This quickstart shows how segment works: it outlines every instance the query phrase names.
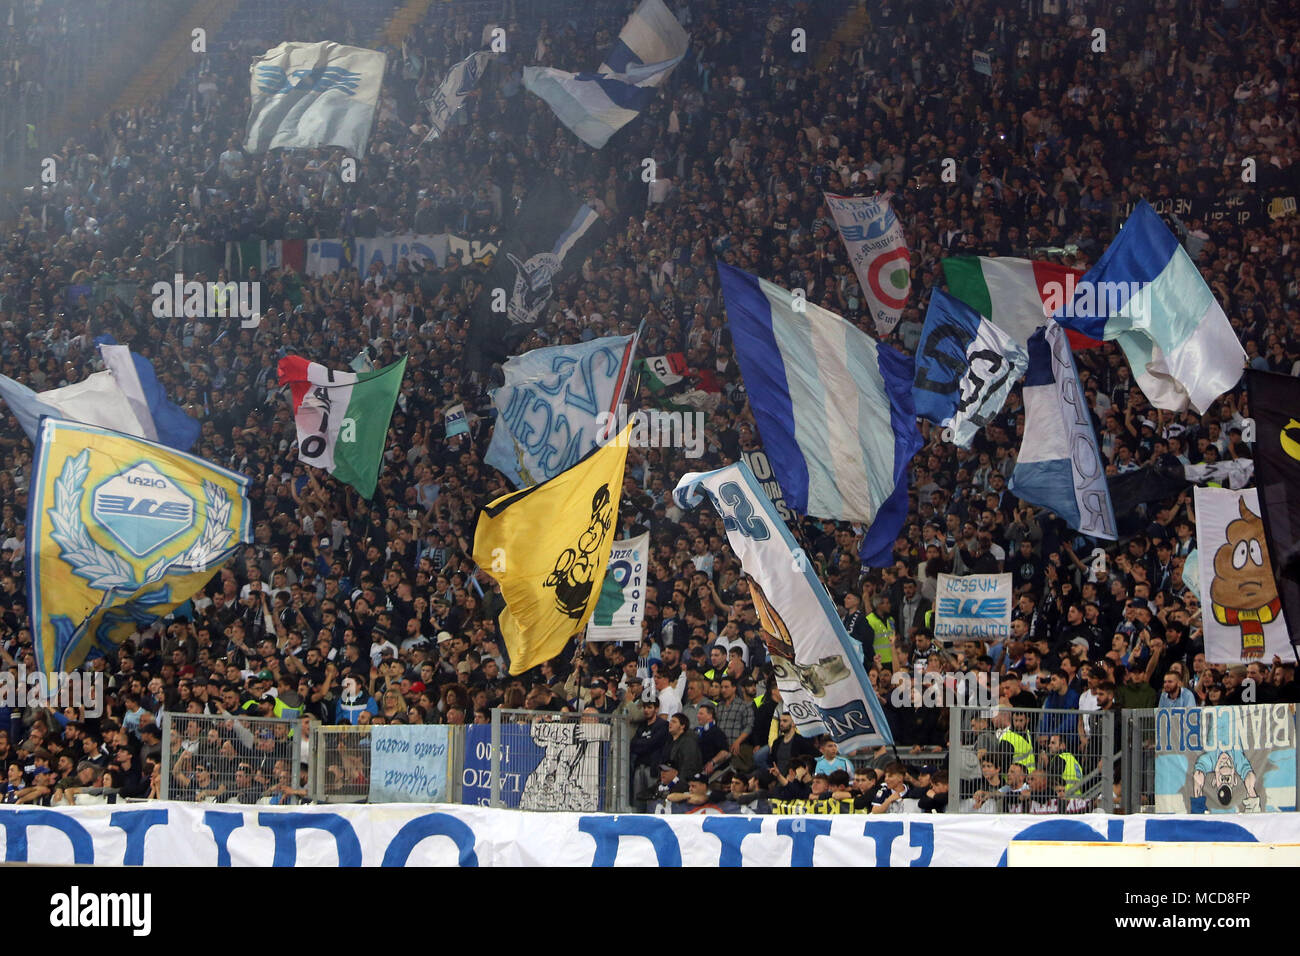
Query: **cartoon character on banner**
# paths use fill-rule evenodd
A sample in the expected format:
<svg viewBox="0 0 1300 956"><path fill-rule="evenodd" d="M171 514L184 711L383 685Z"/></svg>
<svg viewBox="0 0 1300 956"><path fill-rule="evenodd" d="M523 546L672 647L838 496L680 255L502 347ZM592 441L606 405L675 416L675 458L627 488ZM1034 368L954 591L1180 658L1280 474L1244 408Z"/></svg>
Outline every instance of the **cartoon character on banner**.
<svg viewBox="0 0 1300 956"><path fill-rule="evenodd" d="M1281 613L1281 603L1271 565L1261 518L1251 512L1242 497L1239 501L1239 516L1225 527L1226 542L1217 549L1214 558L1214 575L1210 588L1211 606L1214 618L1220 625L1240 627L1242 644L1242 659L1262 658L1265 650L1264 627L1277 619Z"/></svg>
<svg viewBox="0 0 1300 956"><path fill-rule="evenodd" d="M1232 804L1234 788L1244 783L1245 794L1241 801L1242 812L1258 812L1260 808L1256 774L1244 752L1238 748L1226 751L1207 751L1197 759L1193 773L1193 793L1191 804L1191 813L1205 813L1207 808L1205 786L1207 774L1211 775L1210 786L1220 806L1227 808Z"/></svg>

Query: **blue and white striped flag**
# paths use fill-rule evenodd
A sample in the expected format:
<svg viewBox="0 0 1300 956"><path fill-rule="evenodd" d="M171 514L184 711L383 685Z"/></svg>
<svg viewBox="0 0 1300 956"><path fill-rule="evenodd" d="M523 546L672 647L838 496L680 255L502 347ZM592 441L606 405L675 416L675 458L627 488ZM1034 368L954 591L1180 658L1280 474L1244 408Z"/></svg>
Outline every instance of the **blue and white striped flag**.
<svg viewBox="0 0 1300 956"><path fill-rule="evenodd" d="M357 157L363 156L378 100L386 62L386 53L324 41L317 43L285 42L269 51L250 65L251 105L244 148L251 153L262 153L275 148L341 146Z"/></svg>
<svg viewBox="0 0 1300 956"><path fill-rule="evenodd" d="M524 86L547 102L561 122L592 148L602 148L612 135L635 118L651 103L659 87L686 55L690 38L662 0L642 0L597 72L572 73L552 68L528 67L524 69Z"/></svg>
<svg viewBox="0 0 1300 956"><path fill-rule="evenodd" d="M861 521L870 525L862 547L862 560L874 566L887 565L908 509L906 466L922 445L912 400L913 359L875 340L835 314L799 298L771 283L718 262L734 349L764 446L789 507L797 512L836 520Z"/></svg>
<svg viewBox="0 0 1300 956"><path fill-rule="evenodd" d="M1058 323L1052 321L1029 337L1027 347L1029 362L1024 384L1025 430L1021 449L1008 486L1010 491L1026 501L1050 509L1081 533L1097 538L1116 540L1116 518L1090 413L1082 393L1066 332Z"/></svg>

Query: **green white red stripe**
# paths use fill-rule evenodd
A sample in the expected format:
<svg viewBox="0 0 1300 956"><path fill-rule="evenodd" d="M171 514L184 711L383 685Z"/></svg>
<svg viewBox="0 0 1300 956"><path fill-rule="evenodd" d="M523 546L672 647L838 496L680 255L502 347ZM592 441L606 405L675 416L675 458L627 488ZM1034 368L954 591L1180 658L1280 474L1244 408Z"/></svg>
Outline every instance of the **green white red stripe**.
<svg viewBox="0 0 1300 956"><path fill-rule="evenodd" d="M382 464L389 424L398 395L407 361L405 357L385 368L363 373L337 371L292 354L278 363L279 384L290 386L299 446L299 460L327 471L339 480L351 485L367 500L373 496Z"/></svg>
<svg viewBox="0 0 1300 956"><path fill-rule="evenodd" d="M1063 290L1083 275L1082 271L1049 262L1007 257L946 257L942 261L949 293L974 309L1025 347L1033 333L1048 322L1053 314L1045 304L1054 292L1059 302ZM1074 350L1099 346L1100 341L1069 330L1069 343Z"/></svg>

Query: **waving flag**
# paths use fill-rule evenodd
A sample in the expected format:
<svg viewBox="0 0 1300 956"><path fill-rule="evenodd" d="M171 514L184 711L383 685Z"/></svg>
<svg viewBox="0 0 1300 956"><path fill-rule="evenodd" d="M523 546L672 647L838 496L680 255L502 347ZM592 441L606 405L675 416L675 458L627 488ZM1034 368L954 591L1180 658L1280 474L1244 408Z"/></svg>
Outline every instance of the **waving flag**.
<svg viewBox="0 0 1300 956"><path fill-rule="evenodd" d="M146 358L134 353L126 346L118 345L112 337L105 335L97 338L101 356L144 430L143 437L183 450L190 450L199 437L202 425L168 398L151 362Z"/></svg>
<svg viewBox="0 0 1300 956"><path fill-rule="evenodd" d="M1300 380L1292 376L1252 370L1246 372L1251 411L1256 423L1256 438L1253 448L1261 515L1283 606L1291 621L1300 621ZM1293 643L1300 643L1299 631L1292 635Z"/></svg>
<svg viewBox="0 0 1300 956"><path fill-rule="evenodd" d="M430 130L426 137L425 142L443 135L449 122L473 90L491 58L495 54L485 51L475 53L453 66L427 105L431 115Z"/></svg>
<svg viewBox="0 0 1300 956"><path fill-rule="evenodd" d="M1056 317L1061 324L1092 337L1120 343L1138 384L1154 407L1182 412L1189 407L1203 414L1216 399L1240 380L1245 364L1245 353L1221 306L1188 254L1146 201L1142 199L1097 263L1077 284L1077 290Z"/></svg>
<svg viewBox="0 0 1300 956"><path fill-rule="evenodd" d="M898 324L910 292L910 259L901 225L885 197L853 197L825 194L824 199L845 244L878 334L887 336Z"/></svg>
<svg viewBox="0 0 1300 956"><path fill-rule="evenodd" d="M516 488L526 487L559 475L595 448L607 429L602 413L613 414L624 391L636 336L610 336L575 345L564 345L533 350L508 360L503 367L506 383L491 395L498 414L485 462L501 471Z"/></svg>
<svg viewBox="0 0 1300 956"><path fill-rule="evenodd" d="M555 285L584 262L606 235L606 226L594 209L577 198L557 176L544 171L530 188L522 208L483 281L485 290L474 303L467 343L467 362L472 370L485 371L494 362L502 362L544 316L551 304Z"/></svg>
<svg viewBox="0 0 1300 956"><path fill-rule="evenodd" d="M298 440L300 461L327 471L339 480L352 486L366 499L373 497L383 459L390 420L398 397L407 359L403 358L387 367L372 372L358 373L337 371L291 354L278 363L279 385L290 385Z"/></svg>
<svg viewBox="0 0 1300 956"><path fill-rule="evenodd" d="M485 506L478 516L473 545L473 559L497 579L506 603L498 622L508 650L511 675L523 673L560 653L569 639L584 628L598 603L618 523L617 515L626 461L630 424L615 441L600 447L572 467L547 481L502 496Z"/></svg>
<svg viewBox="0 0 1300 956"><path fill-rule="evenodd" d="M722 519L729 543L751 581L750 592L762 625L762 636L771 656L784 705L802 736L829 733L847 753L868 746L893 743L892 733L851 638L847 633L826 590L746 463L742 462L709 472L685 474L674 491L675 502L684 510L696 506L706 494Z"/></svg>
<svg viewBox="0 0 1300 956"><path fill-rule="evenodd" d="M363 156L376 109L386 62L386 53L324 41L316 43L285 42L273 48L250 65L251 107L244 148L254 154L277 148L345 147L355 158Z"/></svg>
<svg viewBox="0 0 1300 956"><path fill-rule="evenodd" d="M870 524L862 549L863 560L876 566L887 564L907 511L906 466L922 445L912 400L913 363L909 357L874 340L838 316L800 298L797 306L788 290L719 262L718 265L735 352L762 441L789 507L798 513Z"/></svg>
<svg viewBox="0 0 1300 956"><path fill-rule="evenodd" d="M982 317L968 306L936 288L932 293L916 357L916 370L912 392L917 415L951 430L943 437L962 447L968 447L980 428L988 424L1004 405L1006 398L1027 368L1028 355L1009 335Z"/></svg>
<svg viewBox="0 0 1300 956"><path fill-rule="evenodd" d="M38 393L7 377L0 375L0 395L8 404L25 433L35 443L40 417L46 416L85 423L156 441L181 450L189 450L199 437L201 425L168 398L149 360L115 343L110 335L97 338L108 369L91 375L79 382Z"/></svg>
<svg viewBox="0 0 1300 956"><path fill-rule="evenodd" d="M689 37L662 0L642 0L596 73L575 73L550 68L526 67L523 74L524 86L547 103L563 124L588 145L596 149L603 147L612 135L635 118L652 102L657 91L684 57L689 45Z"/></svg>
<svg viewBox="0 0 1300 956"><path fill-rule="evenodd" d="M1006 257L947 257L941 260L949 293L969 306L1005 332L1022 347L1026 345L1030 336L1051 318L1055 309L1051 302L1073 288L1072 283L1083 275L1083 271L1050 262ZM1069 330L1069 343L1075 350L1099 346L1100 341Z"/></svg>
<svg viewBox="0 0 1300 956"><path fill-rule="evenodd" d="M89 657L114 654L120 643L169 613L200 589L241 543L250 541L251 514L246 495L251 480L174 449L92 425L46 418L38 431L28 510L29 599L38 672L74 670Z"/></svg>
<svg viewBox="0 0 1300 956"><path fill-rule="evenodd" d="M1099 448L1064 330L1053 321L1030 337L1028 345L1029 364L1024 386L1025 430L1021 449L1008 486L1010 491L1026 501L1052 510L1080 533L1098 538L1116 539L1116 522Z"/></svg>
<svg viewBox="0 0 1300 956"><path fill-rule="evenodd" d="M688 369L683 353L673 352L665 355L649 356L635 361L636 368L643 373L643 382L654 394L683 381L687 375Z"/></svg>

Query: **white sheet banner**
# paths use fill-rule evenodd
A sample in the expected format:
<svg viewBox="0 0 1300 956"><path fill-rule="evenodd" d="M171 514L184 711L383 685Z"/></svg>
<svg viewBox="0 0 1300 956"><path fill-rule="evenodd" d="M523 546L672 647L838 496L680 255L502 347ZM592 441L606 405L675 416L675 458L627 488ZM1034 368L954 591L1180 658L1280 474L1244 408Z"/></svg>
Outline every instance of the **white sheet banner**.
<svg viewBox="0 0 1300 956"><path fill-rule="evenodd" d="M587 641L640 641L646 601L646 586L649 555L649 533L633 538L614 542L603 586L587 632Z"/></svg>
<svg viewBox="0 0 1300 956"><path fill-rule="evenodd" d="M375 803L441 802L448 799L449 729L447 725L395 725L376 725L370 736L371 765L370 770L369 801Z"/></svg>
<svg viewBox="0 0 1300 956"><path fill-rule="evenodd" d="M1206 660L1215 664L1271 662L1276 654L1284 660L1293 658L1262 521L1257 488L1234 490L1197 487L1194 491L1201 608Z"/></svg>
<svg viewBox="0 0 1300 956"><path fill-rule="evenodd" d="M1012 574L973 574L962 576L943 574L938 575L935 603L935 639L946 642L959 642L968 640L995 641L1009 637L1013 595Z"/></svg>
<svg viewBox="0 0 1300 956"><path fill-rule="evenodd" d="M910 258L902 227L891 207L887 195L872 197L855 197L824 194L824 201L838 227L879 336L889 335L898 323L910 293Z"/></svg>
<svg viewBox="0 0 1300 956"><path fill-rule="evenodd" d="M844 753L893 742L890 728L858 654L811 562L778 516L752 470L743 462L708 472L684 475L673 492L677 505L684 509L696 506L706 494L723 521L728 541L750 579L750 594L762 624L762 636L769 649L785 708L803 737L829 732Z"/></svg>
<svg viewBox="0 0 1300 956"><path fill-rule="evenodd" d="M983 867L1004 865L1011 840L1123 843L1217 842L1246 843L1300 843L1300 815L1289 813L1233 816L1086 815L1048 818L1014 815L895 814L791 817L708 814L663 816L525 812L468 806L358 805L273 807L152 802L143 804L67 808L0 808L0 834L6 863L110 866L525 866L630 867L665 866L838 866Z"/></svg>

